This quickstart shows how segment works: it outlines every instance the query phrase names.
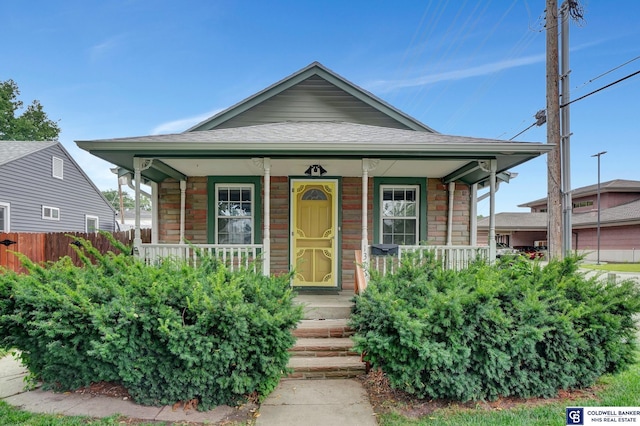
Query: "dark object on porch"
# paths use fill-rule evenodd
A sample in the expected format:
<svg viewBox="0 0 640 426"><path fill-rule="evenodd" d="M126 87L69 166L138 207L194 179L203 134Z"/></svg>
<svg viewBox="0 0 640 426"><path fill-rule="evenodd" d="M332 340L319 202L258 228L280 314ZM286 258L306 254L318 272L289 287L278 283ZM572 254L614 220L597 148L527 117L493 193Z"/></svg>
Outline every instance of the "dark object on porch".
<svg viewBox="0 0 640 426"><path fill-rule="evenodd" d="M373 244L371 247L371 256L394 256L398 254L398 244Z"/></svg>

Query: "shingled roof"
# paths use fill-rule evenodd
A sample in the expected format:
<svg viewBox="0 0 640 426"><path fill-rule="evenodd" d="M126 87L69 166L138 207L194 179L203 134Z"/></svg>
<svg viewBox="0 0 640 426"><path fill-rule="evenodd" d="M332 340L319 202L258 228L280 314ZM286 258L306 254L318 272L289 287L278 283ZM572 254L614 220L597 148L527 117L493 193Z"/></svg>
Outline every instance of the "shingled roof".
<svg viewBox="0 0 640 426"><path fill-rule="evenodd" d="M23 157L30 154L57 144L57 141L0 141L0 166Z"/></svg>

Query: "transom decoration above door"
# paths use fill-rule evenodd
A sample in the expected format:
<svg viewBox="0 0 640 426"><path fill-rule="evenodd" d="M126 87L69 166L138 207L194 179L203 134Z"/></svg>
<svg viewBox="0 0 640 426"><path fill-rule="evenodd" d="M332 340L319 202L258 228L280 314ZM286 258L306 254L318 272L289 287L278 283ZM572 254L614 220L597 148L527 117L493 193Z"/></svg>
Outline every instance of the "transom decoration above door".
<svg viewBox="0 0 640 426"><path fill-rule="evenodd" d="M337 273L338 257L337 249L338 245L337 234L337 180L313 180L292 180L291 225L292 232L291 239L291 262L295 272L292 281L292 285L298 287L338 287Z"/></svg>

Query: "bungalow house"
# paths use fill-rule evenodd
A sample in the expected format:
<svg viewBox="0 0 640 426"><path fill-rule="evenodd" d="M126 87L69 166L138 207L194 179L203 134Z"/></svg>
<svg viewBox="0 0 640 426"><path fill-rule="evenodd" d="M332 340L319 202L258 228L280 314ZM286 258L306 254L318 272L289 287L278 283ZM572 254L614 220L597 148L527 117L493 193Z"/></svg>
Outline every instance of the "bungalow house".
<svg viewBox="0 0 640 426"><path fill-rule="evenodd" d="M143 257L152 258L154 253L187 253L168 249L184 247L184 240L213 250L232 247L254 250L262 254L264 273L296 272L291 285L302 288L354 288L355 252L361 250L366 264L372 244L380 251L426 244L450 247L469 247L475 214L474 184L488 182L494 204L496 175L551 150L551 145L443 135L316 62L181 133L76 142L83 149L130 172L137 188L142 178L151 182L155 233L151 245L136 243L135 248ZM489 246L495 255L495 243Z"/></svg>
<svg viewBox="0 0 640 426"><path fill-rule="evenodd" d="M572 191L572 249L586 256L586 260L598 260L598 221L600 225L600 260L616 262L640 262L640 181L617 179L600 183L600 191L597 184L577 188ZM518 206L530 208L530 212L507 212L495 214L495 230L497 241L515 247L546 245L547 237L547 198L542 198ZM486 241L489 233L489 218L478 220L478 241ZM598 192L600 192L600 213L598 218Z"/></svg>
<svg viewBox="0 0 640 426"><path fill-rule="evenodd" d="M0 233L20 232L91 232L99 230L114 231L115 221L115 210L62 145L56 141L0 141Z"/></svg>

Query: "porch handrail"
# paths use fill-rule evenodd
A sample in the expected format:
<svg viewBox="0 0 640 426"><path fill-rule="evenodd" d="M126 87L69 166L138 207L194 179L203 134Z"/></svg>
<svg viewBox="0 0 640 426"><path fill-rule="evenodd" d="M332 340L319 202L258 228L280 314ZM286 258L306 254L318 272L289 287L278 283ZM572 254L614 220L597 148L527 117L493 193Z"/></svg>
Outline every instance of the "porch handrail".
<svg viewBox="0 0 640 426"><path fill-rule="evenodd" d="M197 266L198 262L198 252L206 256L215 256L232 271L252 267L257 271L262 271L261 265L261 257L263 250L263 246L259 244L236 245L226 244L171 244L164 243L160 244L142 244L140 250L139 257L147 263L154 263L168 257L185 260L190 266Z"/></svg>
<svg viewBox="0 0 640 426"><path fill-rule="evenodd" d="M402 261L402 257L410 253L416 253L416 262L419 262L432 252L435 256L436 260L440 261L445 269L461 270L467 267L476 260L480 259L488 261L489 257L489 246L455 245L415 245L411 246L399 245L396 255L379 255L371 254L369 261L369 266L372 270L376 270L383 275L395 272Z"/></svg>

